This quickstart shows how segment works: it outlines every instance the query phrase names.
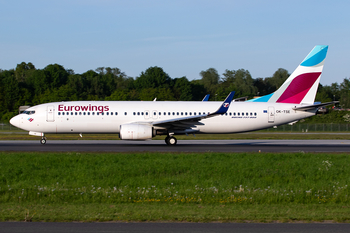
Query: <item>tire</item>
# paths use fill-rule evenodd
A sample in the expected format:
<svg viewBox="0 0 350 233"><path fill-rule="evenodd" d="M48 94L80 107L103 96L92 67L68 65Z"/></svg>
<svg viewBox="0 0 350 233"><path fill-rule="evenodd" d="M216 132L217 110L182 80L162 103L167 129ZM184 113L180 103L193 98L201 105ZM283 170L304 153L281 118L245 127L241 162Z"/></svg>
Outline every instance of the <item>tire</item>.
<svg viewBox="0 0 350 233"><path fill-rule="evenodd" d="M177 139L174 137L172 136L168 138L167 143L169 145L176 145L177 143Z"/></svg>
<svg viewBox="0 0 350 233"><path fill-rule="evenodd" d="M165 139L165 142L168 146L169 144L169 137L168 135Z"/></svg>

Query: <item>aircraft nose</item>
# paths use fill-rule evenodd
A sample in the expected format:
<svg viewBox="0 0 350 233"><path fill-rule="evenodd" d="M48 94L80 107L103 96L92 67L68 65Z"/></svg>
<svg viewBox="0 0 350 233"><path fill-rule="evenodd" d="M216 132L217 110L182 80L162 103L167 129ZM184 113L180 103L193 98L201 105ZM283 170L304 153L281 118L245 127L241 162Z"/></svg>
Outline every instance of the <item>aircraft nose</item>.
<svg viewBox="0 0 350 233"><path fill-rule="evenodd" d="M10 124L16 127L19 127L19 116L16 116L10 119Z"/></svg>

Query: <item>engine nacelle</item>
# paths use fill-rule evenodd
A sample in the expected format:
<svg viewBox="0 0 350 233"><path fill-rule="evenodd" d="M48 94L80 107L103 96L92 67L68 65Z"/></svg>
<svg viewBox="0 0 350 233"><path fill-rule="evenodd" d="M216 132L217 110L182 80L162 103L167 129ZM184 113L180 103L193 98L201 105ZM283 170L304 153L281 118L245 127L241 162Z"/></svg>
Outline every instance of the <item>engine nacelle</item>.
<svg viewBox="0 0 350 233"><path fill-rule="evenodd" d="M120 139L125 140L142 140L151 139L153 136L153 127L149 125L135 124L125 124L120 126Z"/></svg>

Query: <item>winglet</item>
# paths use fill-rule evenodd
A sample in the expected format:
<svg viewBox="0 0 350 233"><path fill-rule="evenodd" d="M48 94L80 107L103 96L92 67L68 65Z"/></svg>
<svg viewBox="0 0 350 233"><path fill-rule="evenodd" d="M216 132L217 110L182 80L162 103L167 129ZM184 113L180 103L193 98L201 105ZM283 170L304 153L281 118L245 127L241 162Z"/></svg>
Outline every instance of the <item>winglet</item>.
<svg viewBox="0 0 350 233"><path fill-rule="evenodd" d="M209 100L210 94L207 94L203 99L202 101L208 101Z"/></svg>
<svg viewBox="0 0 350 233"><path fill-rule="evenodd" d="M220 107L216 112L209 114L210 115L225 114L227 111L229 107L231 102L232 102L234 94L235 94L235 91L232 91L226 98Z"/></svg>

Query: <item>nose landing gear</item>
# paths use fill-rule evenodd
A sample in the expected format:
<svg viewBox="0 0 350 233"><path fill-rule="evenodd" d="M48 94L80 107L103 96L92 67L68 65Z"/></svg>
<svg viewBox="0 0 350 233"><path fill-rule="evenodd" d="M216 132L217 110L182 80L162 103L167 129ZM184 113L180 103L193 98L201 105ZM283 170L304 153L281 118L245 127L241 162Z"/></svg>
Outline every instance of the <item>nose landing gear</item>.
<svg viewBox="0 0 350 233"><path fill-rule="evenodd" d="M46 144L46 137L42 137L40 141L40 142L42 145Z"/></svg>

